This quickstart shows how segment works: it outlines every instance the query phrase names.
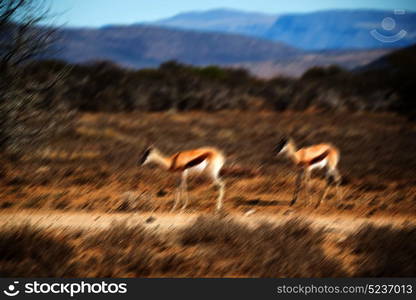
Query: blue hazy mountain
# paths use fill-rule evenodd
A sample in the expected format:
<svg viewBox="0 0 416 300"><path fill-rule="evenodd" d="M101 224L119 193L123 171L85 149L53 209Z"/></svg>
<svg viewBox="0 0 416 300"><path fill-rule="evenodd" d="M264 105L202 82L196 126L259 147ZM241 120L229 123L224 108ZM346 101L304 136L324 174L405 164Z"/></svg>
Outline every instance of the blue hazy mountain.
<svg viewBox="0 0 416 300"><path fill-rule="evenodd" d="M279 16L220 9L204 12L185 13L150 24L136 24L124 26L109 25L101 28L62 28L61 32L63 37L58 46L62 50L55 56L70 62L80 63L97 60L109 60L121 65L134 68L155 67L166 60L175 60L185 63L197 65L206 65L210 64L245 67L258 76L267 77L278 75L300 76L307 68L319 65L324 66L336 64L349 69L360 67L388 53L394 47L408 46L416 41L415 13L406 12L401 15L395 15L391 12L371 10L347 10L325 11L303 14L287 14ZM371 35L371 30L378 30L377 32L386 36L394 35L399 29L406 30L406 36L395 43L382 43ZM395 28L389 31L382 28L382 20L389 17L396 21Z"/></svg>
<svg viewBox="0 0 416 300"><path fill-rule="evenodd" d="M267 14L252 12L247 12L229 9L214 9L216 10L202 11L195 11L178 14L172 17L149 23L155 25L183 29L187 29L203 31L220 32L243 34L262 38L275 22L277 18L277 15Z"/></svg>
<svg viewBox="0 0 416 300"><path fill-rule="evenodd" d="M313 66L320 65L324 66L332 64L337 64L346 68L354 68L368 63L387 53L387 49L358 50L352 51L348 50L340 51L306 52L279 42L270 41L242 35L184 30L144 25L132 25L128 26L107 26L103 28L60 28L60 38L56 46L58 50L55 54L45 58L56 58L75 63L83 63L101 60L111 61L122 66L133 68L157 67L162 63L169 60L176 60L183 63L198 65L205 65L212 64L226 66L238 66L245 67L255 74L261 77L269 77L279 75L299 76L307 69Z"/></svg>
<svg viewBox="0 0 416 300"><path fill-rule="evenodd" d="M182 13L172 17L151 23L160 26L192 30L237 33L275 41L279 41L298 48L307 50L342 49L358 49L404 47L416 43L416 13L412 12L400 11L396 13L392 11L370 10L331 10L308 13L296 14L269 15L260 13L255 13L224 9L206 11ZM402 30L406 31L404 37L393 43L380 41L371 34L372 30L377 30L376 34L389 38L397 34ZM384 22L385 18L391 18Z"/></svg>
<svg viewBox="0 0 416 300"><path fill-rule="evenodd" d="M365 10L335 10L333 11L326 11L304 14L292 14L280 16L264 35L264 37L271 40L280 41L304 49L312 50L319 49L362 49L377 48L402 47L410 45L416 42L416 13L407 12L395 15L394 12L387 11ZM371 34L372 30L377 30L381 37L390 37L396 34L400 35L400 30L406 30L405 36L394 43L380 41ZM393 25L395 27L390 30L384 30L383 25L387 28Z"/></svg>
<svg viewBox="0 0 416 300"><path fill-rule="evenodd" d="M184 63L199 65L216 64L221 65L252 61L259 61L280 59L284 60L303 53L297 49L279 42L274 42L242 35L173 29L144 25L131 25L129 26L107 26L103 28L81 28L63 29L59 30L61 37L56 48L60 49L55 57L71 62L80 63L95 60L109 60L121 65L135 68L154 67L167 60L177 60Z"/></svg>

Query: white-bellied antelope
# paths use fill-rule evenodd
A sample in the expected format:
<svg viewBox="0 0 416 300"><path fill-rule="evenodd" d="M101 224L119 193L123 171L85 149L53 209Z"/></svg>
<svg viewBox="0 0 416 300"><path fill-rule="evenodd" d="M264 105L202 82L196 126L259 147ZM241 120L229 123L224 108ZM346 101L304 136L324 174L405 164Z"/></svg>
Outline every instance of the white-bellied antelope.
<svg viewBox="0 0 416 300"><path fill-rule="evenodd" d="M141 165L145 165L149 163L155 163L168 171L181 173L181 180L176 195L172 211L176 208L181 199L185 194L185 200L182 207L182 211L186 208L189 199L187 189L187 176L193 174L207 174L213 182L213 184L219 188L216 209L221 210L224 194L225 185L220 176L220 172L225 162L225 157L217 148L206 147L190 150L178 152L171 156L166 156L164 155L154 147L149 147L143 154L140 161Z"/></svg>
<svg viewBox="0 0 416 300"><path fill-rule="evenodd" d="M300 190L305 180L306 183L306 189L308 193L308 198L310 198L310 185L311 171L315 169L326 168L326 186L316 206L317 208L325 198L329 189L331 179L335 183L337 195L338 196L341 179L337 166L340 159L340 151L334 146L327 143L319 144L297 149L293 140L291 139L284 138L276 145L276 150L278 154L285 154L288 158L292 160L295 165L300 168L296 182L296 186L292 200L290 203L291 207L297 200Z"/></svg>

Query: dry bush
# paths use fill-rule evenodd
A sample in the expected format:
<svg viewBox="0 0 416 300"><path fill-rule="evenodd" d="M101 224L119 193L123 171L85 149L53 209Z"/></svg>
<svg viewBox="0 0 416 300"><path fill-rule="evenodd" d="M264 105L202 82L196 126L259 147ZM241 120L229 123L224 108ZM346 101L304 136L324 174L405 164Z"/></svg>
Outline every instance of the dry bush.
<svg viewBox="0 0 416 300"><path fill-rule="evenodd" d="M145 192L141 192L141 193L133 191L128 191L121 194L119 198L114 205L116 211L126 212L129 211L151 211L155 208L151 198L151 195Z"/></svg>
<svg viewBox="0 0 416 300"><path fill-rule="evenodd" d="M7 230L0 235L0 275L5 276L26 276L129 277L229 277L233 276L254 277L319 277L346 276L339 264L324 255L321 248L324 233L312 231L307 225L295 220L277 227L265 224L257 228L250 228L232 220L209 216L200 218L193 224L179 232L167 235L157 235L140 225L114 224L108 229L93 234L79 233L70 235L65 234L59 238L55 235L42 233L38 230L26 226L16 230Z"/></svg>
<svg viewBox="0 0 416 300"><path fill-rule="evenodd" d="M16 158L37 148L40 144L68 131L72 125L73 113L66 103L53 100L54 96L61 93L65 88L62 83L66 67L46 78L34 78L30 76L25 77L26 73L26 66L32 61L39 59L44 55L54 53L54 43L58 38L57 29L50 26L39 27L51 18L48 1L20 0L22 1L2 0L0 6L0 150L3 154L8 154Z"/></svg>
<svg viewBox="0 0 416 300"><path fill-rule="evenodd" d="M96 234L92 236L85 237L80 249L82 265L95 266L95 268L91 268L80 270L78 276L97 277L189 277L204 276L204 269L201 267L200 258L194 255L188 257L183 253L187 250L177 246L174 241L167 238L150 232L141 225L129 227L125 224L115 224L112 228ZM86 259L84 253L89 253Z"/></svg>
<svg viewBox="0 0 416 300"><path fill-rule="evenodd" d="M324 237L323 231L313 231L309 225L298 220L292 220L280 226L265 224L253 229L234 221L215 217L200 217L194 224L184 229L181 233L180 241L185 245L195 245L206 248L207 252L204 259L216 272L218 261L225 260L226 272L223 276L276 277L336 277L347 275L336 261L326 257L321 248ZM207 274L219 276L215 272Z"/></svg>
<svg viewBox="0 0 416 300"><path fill-rule="evenodd" d="M58 234L46 233L28 226L17 229L7 229L0 234L0 277L43 277L47 276L58 277L233 277L344 277L348 275L337 260L326 256L322 249L325 237L323 230L312 230L309 225L297 219L291 220L281 225L262 224L256 227L251 227L239 223L229 217L209 216L201 216L192 224L178 231L167 234L157 234L140 225L130 226L124 223L111 225L109 229L90 234L81 232ZM376 227L368 225L338 245L346 249L350 249L357 258L357 271L352 275L362 277L413 277L416 273L416 227L394 229L390 227Z"/></svg>
<svg viewBox="0 0 416 300"><path fill-rule="evenodd" d="M92 253L84 262L85 265L90 265L89 270L81 272L80 276L99 277L143 277L150 276L154 271L155 266L153 262L159 248L166 247L165 243L155 235L150 233L143 227L139 225L133 227L129 227L125 224L113 224L110 229L104 231L85 238L81 246L80 252Z"/></svg>
<svg viewBox="0 0 416 300"><path fill-rule="evenodd" d="M158 69L128 70L119 67L110 62L100 61L85 65L74 65L65 81L66 93L56 93L61 102L69 103L73 107L88 111L165 111L169 110L180 111L190 111L194 110L215 111L227 109L256 110L260 109L281 110L293 109L298 110L313 109L336 111L396 111L406 115L414 116L415 109L412 99L414 99L414 57L415 46L392 53L390 56L401 62L393 68L368 70L364 72L351 72L336 66L314 67L305 72L300 79L278 77L268 80L259 79L250 75L245 69L232 69L214 66L199 67L187 65L172 61L162 64ZM27 67L24 74L28 78L37 80L58 72L66 65L59 61L41 61Z"/></svg>
<svg viewBox="0 0 416 300"><path fill-rule="evenodd" d="M28 225L17 229L6 229L0 233L0 277L64 277L76 276L75 265L70 261L74 252L74 248L62 239L58 239L50 234L46 234L40 230Z"/></svg>
<svg viewBox="0 0 416 300"><path fill-rule="evenodd" d="M74 111L69 109L65 104L61 103L45 104L45 99L34 97L33 95L13 96L13 101L8 99L0 104L1 127L0 130L0 150L17 157L35 150L41 145L46 145L49 141L66 134L72 130L75 117Z"/></svg>
<svg viewBox="0 0 416 300"><path fill-rule="evenodd" d="M191 225L182 230L180 234L180 242L184 245L195 245L204 243L237 244L240 236L250 236L251 231L245 226L228 219L215 216L201 216Z"/></svg>
<svg viewBox="0 0 416 300"><path fill-rule="evenodd" d="M372 225L366 225L360 229L357 233L350 236L341 244L345 247L352 247L352 253L358 256L356 277L412 277L416 276L416 227L400 228L393 228L390 226L376 227Z"/></svg>
<svg viewBox="0 0 416 300"><path fill-rule="evenodd" d="M346 276L339 264L325 256L321 247L324 236L322 231L312 231L308 225L296 220L287 223L277 227L269 224L265 224L253 229L227 218L207 216L198 218L195 223L177 233L177 239L174 234L169 237L158 236L148 231L142 226L127 227L123 224L119 224L107 230L86 239L82 245L82 252L95 253L84 263L97 266L81 276L108 277L157 277L161 276L184 277L226 277L233 276L256 277L329 277Z"/></svg>

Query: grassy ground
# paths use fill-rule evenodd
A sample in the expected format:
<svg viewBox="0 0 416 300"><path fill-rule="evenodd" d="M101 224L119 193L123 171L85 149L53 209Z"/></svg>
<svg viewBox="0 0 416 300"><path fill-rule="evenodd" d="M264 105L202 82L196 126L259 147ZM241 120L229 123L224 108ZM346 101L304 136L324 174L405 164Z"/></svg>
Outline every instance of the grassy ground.
<svg viewBox="0 0 416 300"><path fill-rule="evenodd" d="M0 276L5 277L181 277L345 277L349 276L372 277L411 277L416 275L416 253L415 249L416 229L414 225L400 227L365 225L355 232L349 232L341 239L331 230L313 227L307 222L293 218L278 225L271 223L261 222L251 226L234 218L205 215L197 218L190 224L179 228L163 231L152 230L142 225L129 226L125 223L114 223L106 229L96 230L43 229L34 226L6 227L0 233Z"/></svg>
<svg viewBox="0 0 416 300"><path fill-rule="evenodd" d="M2 169L0 180L0 212L4 225L26 218L28 223L38 218L38 226L4 226L0 234L0 276L157 277L161 276L190 277L324 277L350 276L415 276L415 224L403 222L416 216L416 125L391 114L366 114L299 112L245 112L225 111L217 113L178 113L80 114L75 130L64 138L52 140L44 147L30 151L19 161L1 159ZM137 166L139 155L150 143L166 153L207 145L219 147L227 156L224 178L227 187L224 204L228 217L208 216L215 208L216 192L205 179L193 179L189 187L191 200L188 209L182 216L166 214L172 206L178 177L157 168ZM342 202L331 197L316 210L311 202L308 206L305 193L295 207L288 207L294 188L296 172L290 162L273 155L274 146L283 135L291 135L300 146L321 142L331 142L341 149L340 171L343 176ZM322 173L316 172L310 197L313 202L317 201L324 185ZM129 227L124 223L104 224L113 218L117 220L131 220ZM67 227L86 222L92 226ZM144 214L153 218L138 221ZM255 213L246 218L245 213L250 211ZM241 223L241 217L251 221Z"/></svg>
<svg viewBox="0 0 416 300"><path fill-rule="evenodd" d="M0 206L4 209L34 209L113 212L118 211L148 211L165 212L171 207L177 182L177 174L168 174L156 168L146 167L141 168L137 164L140 153L151 143L168 155L179 150L208 145L218 147L224 151L227 157L226 167L230 170L224 176L227 186L224 209L235 212L245 212L253 208L259 211L269 213L285 212L293 191L296 173L290 162L273 156L273 148L282 135L291 135L300 146L329 141L341 149L340 170L344 178L341 190L344 196L341 204L330 199L314 212L325 214L331 213L338 214L346 213L361 216L378 215L416 214L416 186L416 125L398 117L386 114L346 114L303 112L274 113L270 112L240 112L226 111L217 113L176 113L82 114L73 133L63 139L51 140L47 146L32 151L19 162L2 161L4 169L0 184ZM190 212L204 212L214 210L215 192L204 179L195 179L190 185ZM324 183L322 175L318 172L314 177L311 196L313 202L317 201ZM296 210L313 210L313 205L308 206L301 199Z"/></svg>

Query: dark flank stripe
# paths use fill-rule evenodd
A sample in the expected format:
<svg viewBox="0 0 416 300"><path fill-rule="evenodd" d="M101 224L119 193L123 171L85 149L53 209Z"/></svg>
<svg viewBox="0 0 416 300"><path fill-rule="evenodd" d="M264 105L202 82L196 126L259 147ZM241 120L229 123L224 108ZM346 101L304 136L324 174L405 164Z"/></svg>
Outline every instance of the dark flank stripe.
<svg viewBox="0 0 416 300"><path fill-rule="evenodd" d="M312 165L321 161L325 159L328 155L330 151L328 150L327 150L318 156L309 161L309 165Z"/></svg>
<svg viewBox="0 0 416 300"><path fill-rule="evenodd" d="M186 169L190 168L197 165L201 163L211 155L209 152L205 152L207 153L202 154L186 163L187 164L183 165L182 166L177 164L178 157L179 157L181 153L178 153L173 156L170 168L169 169L169 170L174 171L182 171Z"/></svg>
<svg viewBox="0 0 416 300"><path fill-rule="evenodd" d="M329 155L330 151L328 150L327 150L321 154L320 155L315 157L308 161L303 161L299 162L298 166L310 166L317 163L321 162L323 160Z"/></svg>
<svg viewBox="0 0 416 300"><path fill-rule="evenodd" d="M188 162L184 167L184 169L190 168L199 164L203 162L210 154L211 153L205 153Z"/></svg>

